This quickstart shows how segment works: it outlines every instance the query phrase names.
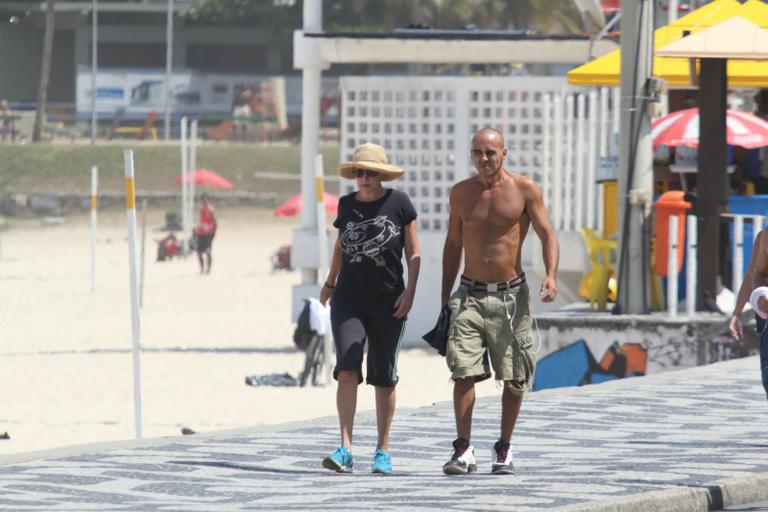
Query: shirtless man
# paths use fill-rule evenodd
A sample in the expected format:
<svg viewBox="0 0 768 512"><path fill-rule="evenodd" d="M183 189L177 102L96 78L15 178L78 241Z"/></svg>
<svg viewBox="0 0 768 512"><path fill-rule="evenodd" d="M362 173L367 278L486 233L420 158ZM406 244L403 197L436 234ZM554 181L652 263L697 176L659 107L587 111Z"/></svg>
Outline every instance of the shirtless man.
<svg viewBox="0 0 768 512"><path fill-rule="evenodd" d="M504 169L503 164L507 154L501 133L487 127L475 133L471 145L471 157L478 174L455 185L450 193L450 217L443 257L442 303L450 306L452 323L445 357L454 381L454 407L458 439L454 440L451 458L442 468L445 474L464 474L476 471L474 450L470 442L472 414L475 400L474 383L489 378L491 365L497 381L503 381L501 425L500 437L493 450L492 474L513 474L511 438L524 393L530 388L535 366L535 354L532 349L530 294L520 262L522 245L531 224L542 243L546 276L541 284L539 296L543 302L552 302L557 294L556 273L559 260L559 249L539 187L530 179ZM458 290L450 295L461 263L462 249L464 253L464 270Z"/></svg>
<svg viewBox="0 0 768 512"><path fill-rule="evenodd" d="M761 231L755 239L749 266L738 293L736 304L729 320L729 333L735 340L740 341L743 336L743 329L740 317L745 305L748 301L757 315L764 320L768 314L768 237L766 233L767 229ZM767 329L763 329L760 344L760 360L762 383L768 397L768 340Z"/></svg>

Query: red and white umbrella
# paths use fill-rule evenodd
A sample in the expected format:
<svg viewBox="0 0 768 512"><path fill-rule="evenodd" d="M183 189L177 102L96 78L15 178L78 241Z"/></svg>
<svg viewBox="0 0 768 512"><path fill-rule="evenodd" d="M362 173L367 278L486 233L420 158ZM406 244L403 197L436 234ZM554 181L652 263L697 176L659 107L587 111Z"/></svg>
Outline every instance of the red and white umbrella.
<svg viewBox="0 0 768 512"><path fill-rule="evenodd" d="M698 107L684 110L673 112L652 122L652 137L654 150L660 145L697 147L699 140L699 129L700 117ZM728 109L726 117L726 142L730 145L740 146L749 149L768 146L768 121L749 113Z"/></svg>

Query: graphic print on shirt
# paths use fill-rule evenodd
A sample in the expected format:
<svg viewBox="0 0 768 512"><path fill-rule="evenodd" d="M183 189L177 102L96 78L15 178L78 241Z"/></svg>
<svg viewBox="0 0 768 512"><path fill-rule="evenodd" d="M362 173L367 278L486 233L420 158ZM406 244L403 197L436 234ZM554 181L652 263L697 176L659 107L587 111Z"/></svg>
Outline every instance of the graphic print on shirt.
<svg viewBox="0 0 768 512"><path fill-rule="evenodd" d="M350 263L357 263L362 262L364 257L373 260L377 266L385 266L385 261L382 254L388 242L394 237L399 237L400 229L384 215L358 223L348 222L344 231L341 236L341 248L351 258Z"/></svg>

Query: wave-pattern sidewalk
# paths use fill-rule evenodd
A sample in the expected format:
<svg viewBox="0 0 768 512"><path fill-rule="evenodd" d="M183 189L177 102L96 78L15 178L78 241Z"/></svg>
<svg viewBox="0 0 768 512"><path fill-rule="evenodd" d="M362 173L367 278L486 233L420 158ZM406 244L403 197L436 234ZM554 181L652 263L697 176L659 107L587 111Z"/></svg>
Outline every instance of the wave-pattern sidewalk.
<svg viewBox="0 0 768 512"><path fill-rule="evenodd" d="M136 443L122 443L54 452L0 457L0 510L274 510L370 510L432 509L455 510L533 510L559 508L605 510L708 510L736 503L768 499L768 458L768 406L761 386L757 358L753 357L694 369L579 388L560 389L531 394L525 402L513 443L517 476L490 476L490 450L498 435L499 400L477 400L472 436L480 469L477 475L445 477L441 472L455 434L451 403L397 412L391 442L395 474L388 477L369 475L368 466L377 439L373 414L359 414L355 429L355 474L337 475L320 469L320 460L338 444L335 416L282 426Z"/></svg>

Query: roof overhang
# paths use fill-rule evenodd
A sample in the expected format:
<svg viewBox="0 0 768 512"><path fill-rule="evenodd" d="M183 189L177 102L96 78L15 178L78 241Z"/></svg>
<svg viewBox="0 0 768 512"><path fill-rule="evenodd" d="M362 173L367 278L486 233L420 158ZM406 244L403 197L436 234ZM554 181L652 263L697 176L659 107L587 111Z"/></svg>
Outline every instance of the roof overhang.
<svg viewBox="0 0 768 512"><path fill-rule="evenodd" d="M122 2L106 1L100 0L97 7L99 12L140 13L164 13L168 11L167 2ZM46 8L46 2L44 1L37 3L33 2L5 1L0 1L0 9L15 11L45 12ZM81 1L77 2L55 2L55 12L90 12L93 8L93 3L89 1ZM195 4L192 2L185 2L177 0L173 3L174 12L186 12Z"/></svg>
<svg viewBox="0 0 768 512"><path fill-rule="evenodd" d="M552 36L515 33L489 33L471 34L441 33L431 34L425 31L409 34L401 32L369 34L331 33L305 33L297 30L294 34L294 68L319 67L325 68L330 64L353 63L519 63L580 64L588 60L591 48L592 56L600 56L619 48L615 41L601 40L593 44L587 36Z"/></svg>
<svg viewBox="0 0 768 512"><path fill-rule="evenodd" d="M739 16L735 16L729 19L711 27L683 38L656 51L656 56L675 58L711 58L757 60L763 60L768 59L768 31Z"/></svg>

